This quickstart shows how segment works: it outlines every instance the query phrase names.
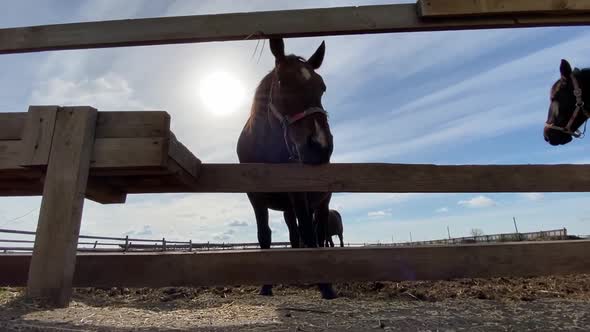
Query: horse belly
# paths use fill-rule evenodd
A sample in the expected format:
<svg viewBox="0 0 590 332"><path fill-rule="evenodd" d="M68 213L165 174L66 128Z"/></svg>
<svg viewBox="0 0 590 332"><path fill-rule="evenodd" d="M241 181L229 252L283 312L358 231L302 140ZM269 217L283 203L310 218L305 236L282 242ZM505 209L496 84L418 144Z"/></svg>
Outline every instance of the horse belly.
<svg viewBox="0 0 590 332"><path fill-rule="evenodd" d="M256 193L253 195L257 196L257 200L263 201L268 208L272 210L284 212L288 209L291 209L291 202L288 194L284 193Z"/></svg>

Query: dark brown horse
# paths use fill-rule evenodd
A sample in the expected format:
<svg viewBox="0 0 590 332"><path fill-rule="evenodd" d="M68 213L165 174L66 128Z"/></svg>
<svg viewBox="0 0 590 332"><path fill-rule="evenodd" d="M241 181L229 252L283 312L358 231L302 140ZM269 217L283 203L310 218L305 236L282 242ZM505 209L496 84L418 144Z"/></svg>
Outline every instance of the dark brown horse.
<svg viewBox="0 0 590 332"><path fill-rule="evenodd" d="M325 43L321 44L314 54L307 60L294 55L285 55L283 39L271 39L269 44L275 59L275 68L263 78L256 90L250 116L242 131L237 144L237 152L240 163L299 163L315 165L329 163L333 150L333 139L328 122L327 114L320 101L327 87L322 78L316 71L322 64L325 52ZM298 248L302 244L310 248L319 246L317 233L324 234L326 229L315 229L313 222L314 215L318 218L320 227L327 224L331 193L246 193L253 208L257 224L258 242L263 250L271 247L271 233L268 209L283 211L285 221L289 230L290 241L293 248ZM330 284L319 284L323 298L334 298L335 294ZM272 295L272 285L264 285L260 291L261 295Z"/></svg>
<svg viewBox="0 0 590 332"><path fill-rule="evenodd" d="M545 141L552 145L564 145L572 141L573 137L579 138L583 136L585 131L581 132L577 129L590 118L590 111L585 105L586 102L590 103L590 70L586 69L581 70L577 69L573 70L568 61L562 59L560 67L561 78L553 84L550 94L550 105L546 122L544 129L544 137Z"/></svg>
<svg viewBox="0 0 590 332"><path fill-rule="evenodd" d="M331 237L337 235L340 241L340 247L344 247L343 236L343 229L342 218L339 212L335 210L329 210L329 215L326 227L325 235L326 233L327 238L323 239L320 233L318 236L320 242L323 240L326 247L329 246L334 248L334 243ZM319 221L315 220L316 224Z"/></svg>

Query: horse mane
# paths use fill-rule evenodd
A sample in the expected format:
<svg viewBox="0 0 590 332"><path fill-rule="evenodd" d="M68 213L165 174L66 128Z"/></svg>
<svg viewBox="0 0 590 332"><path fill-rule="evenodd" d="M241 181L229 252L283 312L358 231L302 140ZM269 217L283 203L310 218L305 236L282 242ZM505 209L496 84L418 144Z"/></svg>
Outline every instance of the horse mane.
<svg viewBox="0 0 590 332"><path fill-rule="evenodd" d="M246 129L250 130L255 119L258 114L268 105L269 99L269 93L271 85L272 77L273 70L266 75L260 82L256 89L251 108L249 117L246 124Z"/></svg>

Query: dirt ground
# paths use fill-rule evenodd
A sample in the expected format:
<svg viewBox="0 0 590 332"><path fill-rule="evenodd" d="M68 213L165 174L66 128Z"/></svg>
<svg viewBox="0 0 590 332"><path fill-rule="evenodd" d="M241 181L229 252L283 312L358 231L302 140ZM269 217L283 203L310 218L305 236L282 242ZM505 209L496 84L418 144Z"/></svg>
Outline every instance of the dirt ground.
<svg viewBox="0 0 590 332"><path fill-rule="evenodd" d="M102 289L75 289L73 302L68 309L48 309L38 302L27 300L22 296L22 289L0 288L0 331L210 331L377 331L381 330L402 331L553 331L590 330L590 275L537 278L520 278L470 279L435 282L361 283L334 285L340 297L333 301L322 300L315 286L275 286L273 298L257 296L258 287L130 289L124 288Z"/></svg>

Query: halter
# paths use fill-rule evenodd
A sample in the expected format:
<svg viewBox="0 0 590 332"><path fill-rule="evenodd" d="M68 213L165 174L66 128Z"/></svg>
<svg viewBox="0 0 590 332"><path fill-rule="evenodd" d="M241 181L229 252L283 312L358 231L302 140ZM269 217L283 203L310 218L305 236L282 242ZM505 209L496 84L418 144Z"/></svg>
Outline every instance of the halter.
<svg viewBox="0 0 590 332"><path fill-rule="evenodd" d="M322 108L317 106L308 108L302 112L291 115L284 115L277 110L272 101L272 95L274 84L271 84L269 95L269 101L268 105L270 112L278 119L281 124L283 131L283 135L286 147L288 151L289 155L289 159L292 161L300 161L299 155L292 146L289 141L288 134L289 126L305 118L306 117L316 113L320 113L327 116L327 112Z"/></svg>
<svg viewBox="0 0 590 332"><path fill-rule="evenodd" d="M547 128L557 130L570 135L576 138L580 138L584 137L586 129L586 122L585 120L583 133L578 130L572 131L571 128L575 119L581 111L583 113L587 120L590 116L590 112L585 108L585 104L582 98L582 91L577 80L574 75L577 71L576 69L575 71L571 73L571 77L574 88L574 95L576 98L576 107L566 126L564 127L556 126L552 124L548 123L544 126ZM553 94L552 100L554 96Z"/></svg>

